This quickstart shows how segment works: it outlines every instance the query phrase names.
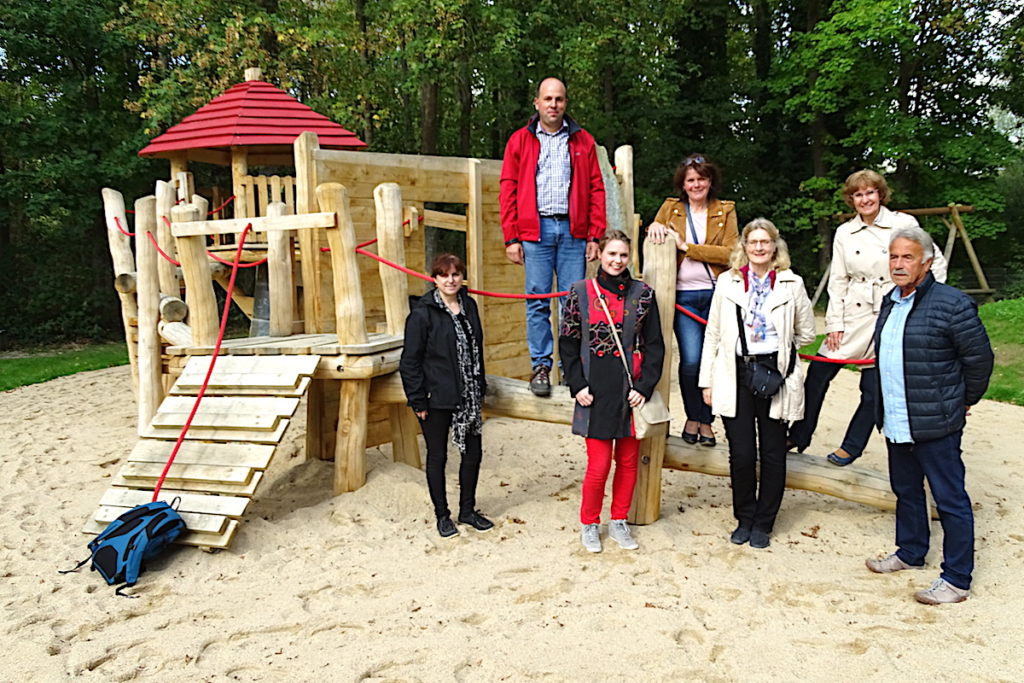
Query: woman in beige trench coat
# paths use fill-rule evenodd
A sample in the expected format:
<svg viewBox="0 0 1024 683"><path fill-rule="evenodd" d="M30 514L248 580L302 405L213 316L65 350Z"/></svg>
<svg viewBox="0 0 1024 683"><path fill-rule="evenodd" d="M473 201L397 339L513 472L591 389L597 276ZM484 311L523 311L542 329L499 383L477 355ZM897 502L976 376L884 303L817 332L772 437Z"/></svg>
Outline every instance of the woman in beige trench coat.
<svg viewBox="0 0 1024 683"><path fill-rule="evenodd" d="M885 206L891 196L885 178L872 170L862 170L849 175L843 190L844 201L857 211L857 216L838 227L834 236L828 288L829 300L826 315L826 338L819 353L825 358L847 360L866 360L874 357L872 337L882 298L894 286L889 276L888 255L889 237L894 229L919 225L913 216L889 210ZM860 367L860 401L850 421L841 446L826 457L837 466L845 466L860 457L868 441L873 424L873 387L877 379L877 370L872 365ZM789 446L803 452L810 444L829 385L842 367L842 363L811 361L805 386L805 418L793 425L788 435ZM937 280L945 282L947 265L942 253L936 247L931 271Z"/></svg>

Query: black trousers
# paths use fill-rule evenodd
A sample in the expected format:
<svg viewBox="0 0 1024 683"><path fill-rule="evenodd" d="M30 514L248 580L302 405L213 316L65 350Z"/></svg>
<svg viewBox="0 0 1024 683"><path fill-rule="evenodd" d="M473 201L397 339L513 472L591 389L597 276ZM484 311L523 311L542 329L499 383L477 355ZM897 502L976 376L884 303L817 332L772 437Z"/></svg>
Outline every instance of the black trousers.
<svg viewBox="0 0 1024 683"><path fill-rule="evenodd" d="M805 381L805 395L804 418L793 425L789 432L789 440L802 449L809 447L817 426L824 399L830 384L843 366L837 363L811 361ZM859 457L864 451L874 425L874 389L878 380L877 369L873 367L861 369L859 382L860 396L859 402L851 418L842 443L841 448L852 456Z"/></svg>
<svg viewBox="0 0 1024 683"><path fill-rule="evenodd" d="M451 515L447 502L445 474L450 426L454 412L453 410L430 409L426 419L420 421L427 448L426 463L426 475L429 493L437 518ZM461 461L459 473L460 494L459 505L460 514L473 511L477 505L475 496L482 456L482 442L481 435L467 435L465 452L461 453Z"/></svg>
<svg viewBox="0 0 1024 683"><path fill-rule="evenodd" d="M730 452L729 460L734 514L740 527L771 533L781 504L786 480L786 425L784 421L771 419L768 415L771 399L756 398L738 379L737 390L736 417L723 419ZM742 359L737 359L737 377L742 379ZM760 459L760 487L756 469Z"/></svg>

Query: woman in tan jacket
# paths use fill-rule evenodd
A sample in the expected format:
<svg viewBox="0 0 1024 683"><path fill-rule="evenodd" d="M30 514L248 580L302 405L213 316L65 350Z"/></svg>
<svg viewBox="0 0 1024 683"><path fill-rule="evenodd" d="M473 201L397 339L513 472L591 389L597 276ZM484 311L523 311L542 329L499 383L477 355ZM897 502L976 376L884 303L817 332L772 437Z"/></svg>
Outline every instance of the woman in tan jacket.
<svg viewBox="0 0 1024 683"><path fill-rule="evenodd" d="M791 270L788 250L776 227L768 219L758 218L746 225L731 258L731 269L719 277L711 306L700 365L699 384L703 389L703 398L715 414L722 416L729 444L733 508L738 525L729 540L741 545L749 540L752 547L766 548L782 499L786 476L786 424L803 417L803 376L795 349L815 339L814 315L802 279ZM774 367L784 379L780 388L768 398L755 395L744 380L748 362ZM760 458L760 486L755 472Z"/></svg>
<svg viewBox="0 0 1024 683"><path fill-rule="evenodd" d="M648 227L647 238L660 245L669 236L676 242L678 262L676 304L703 319L707 319L716 279L728 265L731 252L738 239L738 225L734 202L718 199L722 177L717 166L698 153L685 158L675 171L674 182L680 197L666 199L652 224ZM697 382L704 336L704 324L677 310L674 320L674 330L680 354L679 379L687 420L681 435L686 442L712 446L716 443L710 409L703 402Z"/></svg>

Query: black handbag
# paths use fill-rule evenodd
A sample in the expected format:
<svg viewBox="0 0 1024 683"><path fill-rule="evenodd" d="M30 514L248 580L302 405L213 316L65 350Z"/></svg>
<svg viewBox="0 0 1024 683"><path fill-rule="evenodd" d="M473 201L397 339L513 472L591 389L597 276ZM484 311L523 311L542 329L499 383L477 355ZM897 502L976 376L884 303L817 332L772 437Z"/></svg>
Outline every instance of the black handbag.
<svg viewBox="0 0 1024 683"><path fill-rule="evenodd" d="M790 345L790 360L788 370L784 377L776 367L766 364L763 358L749 354L739 306L737 304L736 309L737 323L742 353L742 373L740 380L751 392L756 397L766 399L773 397L779 390L788 376L792 373L796 358L795 346Z"/></svg>

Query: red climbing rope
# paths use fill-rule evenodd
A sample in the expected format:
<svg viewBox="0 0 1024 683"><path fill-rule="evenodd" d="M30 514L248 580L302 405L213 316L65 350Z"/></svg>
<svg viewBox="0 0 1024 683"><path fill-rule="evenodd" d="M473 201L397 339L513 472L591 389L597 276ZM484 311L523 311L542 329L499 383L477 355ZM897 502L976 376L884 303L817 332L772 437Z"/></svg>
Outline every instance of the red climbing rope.
<svg viewBox="0 0 1024 683"><path fill-rule="evenodd" d="M156 239L151 232L147 231L146 235L158 253L165 259L171 263L176 266L181 266L180 262L177 261L172 258L165 252L161 248L158 243Z"/></svg>
<svg viewBox="0 0 1024 683"><path fill-rule="evenodd" d="M189 429L207 389L217 359L219 355L228 320L232 296L245 239L252 227L250 222L241 234L232 266L232 272L227 289L224 307L218 335L208 369L191 411L154 488L152 501L157 501L160 491L169 471Z"/></svg>
<svg viewBox="0 0 1024 683"><path fill-rule="evenodd" d="M859 359L855 360L847 359L835 359L817 355L803 354L798 355L805 360L822 362L845 365L871 365L875 363L875 359ZM707 321L699 316L679 305L675 303L675 309L703 325L707 325Z"/></svg>
<svg viewBox="0 0 1024 683"><path fill-rule="evenodd" d="M235 195L231 195L220 205L214 209L207 212L207 215L212 215L219 212L225 208L236 198Z"/></svg>
<svg viewBox="0 0 1024 683"><path fill-rule="evenodd" d="M114 218L115 224L119 231L126 236L133 237L137 234L133 232L129 232L123 228L118 217L116 215Z"/></svg>

